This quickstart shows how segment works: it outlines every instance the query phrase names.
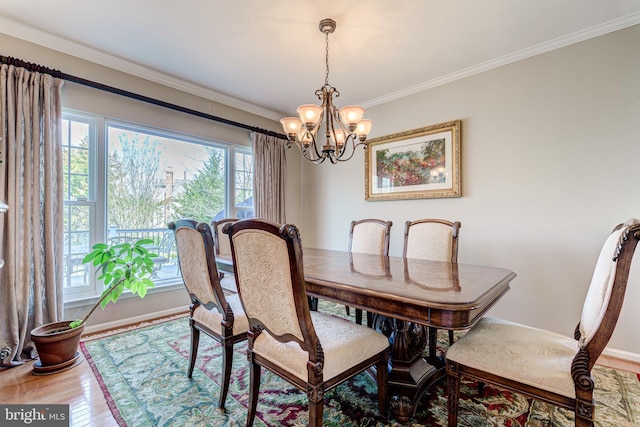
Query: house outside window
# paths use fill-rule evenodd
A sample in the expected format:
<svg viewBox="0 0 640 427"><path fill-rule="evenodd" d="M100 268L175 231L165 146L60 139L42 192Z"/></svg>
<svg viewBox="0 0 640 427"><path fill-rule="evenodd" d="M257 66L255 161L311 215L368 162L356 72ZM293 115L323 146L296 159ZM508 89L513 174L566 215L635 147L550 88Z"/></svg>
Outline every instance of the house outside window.
<svg viewBox="0 0 640 427"><path fill-rule="evenodd" d="M102 285L96 282L91 268L81 263L82 258L97 242L118 243L147 238L153 241L148 248L159 256L155 259L154 276L155 288L181 282L173 234L167 228L167 224L176 218L187 217L206 222L226 217L253 218L253 165L251 151L247 148L217 141L211 141L172 132L70 111L64 111L63 120L65 167L65 201L64 300L68 301L98 296L102 291Z"/></svg>

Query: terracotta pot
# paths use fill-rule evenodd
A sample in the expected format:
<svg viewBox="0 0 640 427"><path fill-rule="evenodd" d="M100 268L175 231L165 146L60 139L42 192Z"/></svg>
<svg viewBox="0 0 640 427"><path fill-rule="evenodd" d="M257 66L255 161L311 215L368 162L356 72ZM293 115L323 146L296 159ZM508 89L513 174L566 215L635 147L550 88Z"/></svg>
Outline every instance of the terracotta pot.
<svg viewBox="0 0 640 427"><path fill-rule="evenodd" d="M77 328L69 329L69 321L60 321L62 322L49 323L36 328L31 331L31 338L35 345L39 355L40 363L41 367L52 366L59 366L76 358L80 339L85 327L84 323Z"/></svg>

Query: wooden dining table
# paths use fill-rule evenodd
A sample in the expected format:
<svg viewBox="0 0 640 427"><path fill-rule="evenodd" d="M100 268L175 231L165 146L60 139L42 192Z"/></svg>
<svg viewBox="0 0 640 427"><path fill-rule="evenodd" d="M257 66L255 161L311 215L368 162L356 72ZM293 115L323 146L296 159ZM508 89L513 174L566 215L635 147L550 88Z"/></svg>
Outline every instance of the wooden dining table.
<svg viewBox="0 0 640 427"><path fill-rule="evenodd" d="M390 408L395 418L400 422L407 422L414 416L418 401L430 386L444 377L444 361L437 355L435 329L462 330L471 327L510 289L510 281L517 276L513 271L497 267L422 260L391 256L381 256L312 248L303 248L303 264L307 293L311 296L358 308L374 314L372 326L388 336L391 344L389 382ZM231 261L229 257L219 257L218 262L220 269L230 271ZM427 326L433 327L430 335ZM428 346L428 355L423 354Z"/></svg>

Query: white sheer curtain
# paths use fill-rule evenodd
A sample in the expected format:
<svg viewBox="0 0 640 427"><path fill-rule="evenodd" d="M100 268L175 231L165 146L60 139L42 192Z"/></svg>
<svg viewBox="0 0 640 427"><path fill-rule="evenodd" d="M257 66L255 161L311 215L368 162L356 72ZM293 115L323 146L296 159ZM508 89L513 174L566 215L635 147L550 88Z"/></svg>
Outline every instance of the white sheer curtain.
<svg viewBox="0 0 640 427"><path fill-rule="evenodd" d="M0 256L6 261L0 273L0 334L1 365L6 366L20 364L22 355L32 358L35 354L30 338L30 330L45 323L57 321L62 317L63 184L61 87L63 80L44 73L30 71L20 66L1 64L0 69L0 115L2 140L0 144L0 199L9 205L8 211L0 216Z"/></svg>
<svg viewBox="0 0 640 427"><path fill-rule="evenodd" d="M256 132L251 133L254 167L254 202L255 216L273 221L282 224L286 223L285 206L286 166L286 140Z"/></svg>

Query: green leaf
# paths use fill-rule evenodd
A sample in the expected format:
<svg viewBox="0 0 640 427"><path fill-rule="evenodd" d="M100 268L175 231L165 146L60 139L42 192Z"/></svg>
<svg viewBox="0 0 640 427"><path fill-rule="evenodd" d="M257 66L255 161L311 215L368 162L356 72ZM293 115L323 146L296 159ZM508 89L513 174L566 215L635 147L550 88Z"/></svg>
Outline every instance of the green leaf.
<svg viewBox="0 0 640 427"><path fill-rule="evenodd" d="M102 250L98 249L96 249L85 256L82 261L83 264L89 262L95 258L100 254L102 253Z"/></svg>
<svg viewBox="0 0 640 427"><path fill-rule="evenodd" d="M78 326L82 325L82 321L81 319L77 319L75 320L70 322L69 327L73 329L73 328L77 328Z"/></svg>
<svg viewBox="0 0 640 427"><path fill-rule="evenodd" d="M149 253L149 251L146 247L140 246L136 246L135 248L134 246L134 251L143 256Z"/></svg>
<svg viewBox="0 0 640 427"><path fill-rule="evenodd" d="M140 298L144 298L147 292L147 288L145 286L141 286L138 291Z"/></svg>

